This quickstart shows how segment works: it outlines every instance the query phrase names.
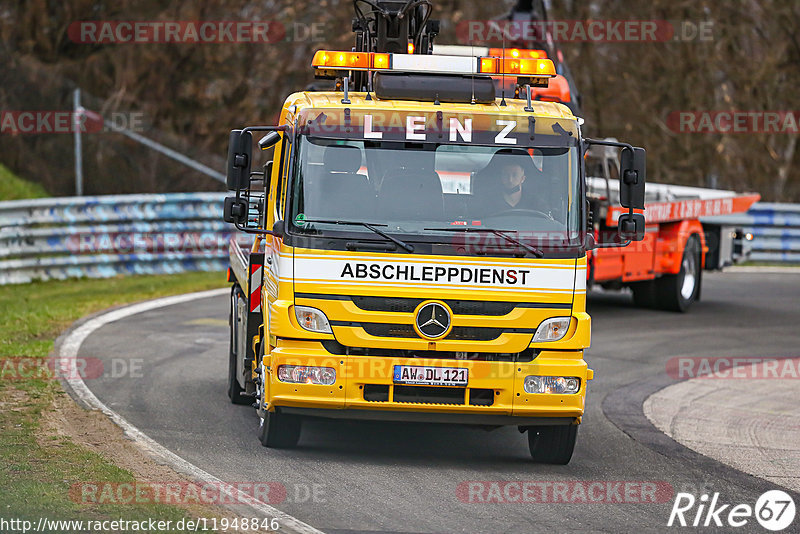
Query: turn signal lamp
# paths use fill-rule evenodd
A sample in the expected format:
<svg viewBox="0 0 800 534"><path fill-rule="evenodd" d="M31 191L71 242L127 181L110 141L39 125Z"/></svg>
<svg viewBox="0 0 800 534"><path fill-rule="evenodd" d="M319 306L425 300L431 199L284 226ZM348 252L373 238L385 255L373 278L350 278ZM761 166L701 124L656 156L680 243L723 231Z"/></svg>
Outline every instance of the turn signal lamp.
<svg viewBox="0 0 800 534"><path fill-rule="evenodd" d="M309 331L323 333L332 333L329 321L323 312L315 308L303 306L295 306L295 315L299 325L303 328Z"/></svg>
<svg viewBox="0 0 800 534"><path fill-rule="evenodd" d="M571 319L570 317L557 317L553 318L550 318L542 322L537 329L532 342L542 342L557 341L562 339L568 331L570 325Z"/></svg>

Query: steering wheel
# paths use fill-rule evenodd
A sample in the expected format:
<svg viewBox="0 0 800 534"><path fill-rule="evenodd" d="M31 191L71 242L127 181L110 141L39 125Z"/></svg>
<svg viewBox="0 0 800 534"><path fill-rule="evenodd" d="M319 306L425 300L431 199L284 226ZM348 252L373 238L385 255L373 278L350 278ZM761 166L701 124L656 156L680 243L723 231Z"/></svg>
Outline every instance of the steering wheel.
<svg viewBox="0 0 800 534"><path fill-rule="evenodd" d="M531 209L517 208L513 208L511 209L505 210L491 214L489 217L504 215L523 214L529 215L533 215L553 221L555 220L551 215L538 210Z"/></svg>

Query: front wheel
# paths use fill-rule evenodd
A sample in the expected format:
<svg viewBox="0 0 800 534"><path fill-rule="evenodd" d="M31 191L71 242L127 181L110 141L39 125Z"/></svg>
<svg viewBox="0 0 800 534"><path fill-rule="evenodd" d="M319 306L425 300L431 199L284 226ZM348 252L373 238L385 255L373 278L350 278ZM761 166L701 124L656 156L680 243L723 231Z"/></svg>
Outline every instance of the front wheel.
<svg viewBox="0 0 800 534"><path fill-rule="evenodd" d="M659 307L666 310L681 312L687 311L691 304L699 298L701 279L701 248L699 240L696 235L691 235L687 241L684 251L680 271L673 275L665 275L655 280L656 290L656 302Z"/></svg>
<svg viewBox="0 0 800 534"><path fill-rule="evenodd" d="M263 412L263 417L260 416L259 439L263 446L271 448L292 448L296 446L299 440L301 429L301 420L298 416L288 415L281 412L280 408L276 407L272 412L266 411Z"/></svg>
<svg viewBox="0 0 800 534"><path fill-rule="evenodd" d="M572 456L577 436L578 425L572 425L542 426L528 427L528 441L531 456L534 462L546 464L564 465L568 464Z"/></svg>

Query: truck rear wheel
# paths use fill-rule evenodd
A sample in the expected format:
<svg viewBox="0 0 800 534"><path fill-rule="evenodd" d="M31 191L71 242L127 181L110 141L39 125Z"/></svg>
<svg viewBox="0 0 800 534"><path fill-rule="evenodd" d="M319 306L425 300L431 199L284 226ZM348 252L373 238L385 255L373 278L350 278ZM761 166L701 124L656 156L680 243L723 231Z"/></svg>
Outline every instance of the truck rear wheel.
<svg viewBox="0 0 800 534"><path fill-rule="evenodd" d="M578 425L568 425L544 426L528 427L528 441L531 456L534 462L548 464L565 465L569 463L573 453L577 435Z"/></svg>
<svg viewBox="0 0 800 534"><path fill-rule="evenodd" d="M292 448L296 446L299 440L301 429L301 420L299 417L282 413L277 406L273 412L264 411L264 416L260 418L259 439L263 446L273 448Z"/></svg>
<svg viewBox="0 0 800 534"><path fill-rule="evenodd" d="M687 241L683 254L680 272L674 275L665 275L655 281L656 289L656 303L659 308L671 311L686 312L690 306L699 296L701 281L701 254L700 243L696 235L691 235Z"/></svg>
<svg viewBox="0 0 800 534"><path fill-rule="evenodd" d="M235 304L237 297L237 291L235 286L231 295L231 306L229 318L229 355L228 378L228 395L232 403L238 405L250 405L253 401L251 397L244 395L244 391L237 379L237 355L235 349L235 324L236 320L235 316L236 310Z"/></svg>

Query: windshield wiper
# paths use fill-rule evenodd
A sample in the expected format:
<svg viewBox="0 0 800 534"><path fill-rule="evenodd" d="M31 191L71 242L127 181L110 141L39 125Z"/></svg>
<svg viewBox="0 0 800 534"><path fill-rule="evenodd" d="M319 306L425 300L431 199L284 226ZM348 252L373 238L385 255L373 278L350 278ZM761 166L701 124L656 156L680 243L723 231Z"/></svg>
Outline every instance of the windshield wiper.
<svg viewBox="0 0 800 534"><path fill-rule="evenodd" d="M369 223L358 221L335 220L319 219L304 219L303 223L320 223L327 224L350 225L359 225L368 229L394 243L410 253L414 251L414 246L404 242L374 227L377 226L389 226L385 224Z"/></svg>
<svg viewBox="0 0 800 534"><path fill-rule="evenodd" d="M525 249L536 257L540 258L544 256L544 253L539 249L521 242L507 234L508 230L500 230L489 228L464 226L462 227L432 228L424 228L424 230L433 231L458 232L490 232L501 237L514 244Z"/></svg>

